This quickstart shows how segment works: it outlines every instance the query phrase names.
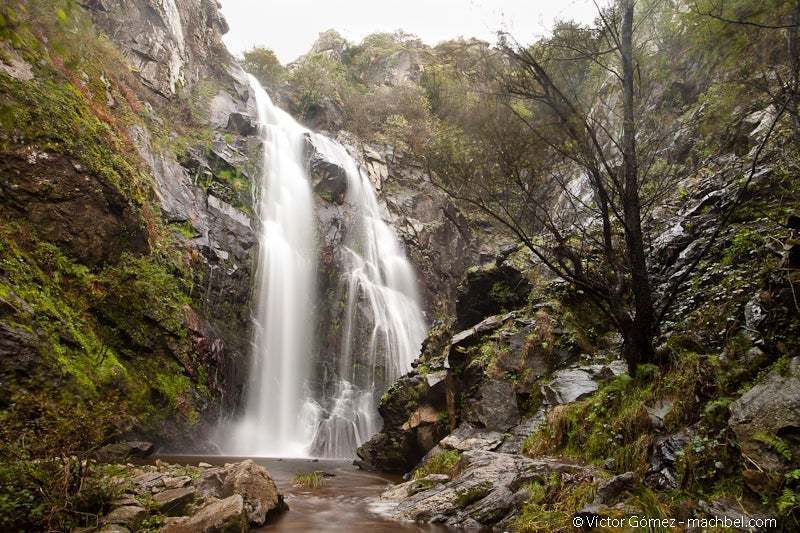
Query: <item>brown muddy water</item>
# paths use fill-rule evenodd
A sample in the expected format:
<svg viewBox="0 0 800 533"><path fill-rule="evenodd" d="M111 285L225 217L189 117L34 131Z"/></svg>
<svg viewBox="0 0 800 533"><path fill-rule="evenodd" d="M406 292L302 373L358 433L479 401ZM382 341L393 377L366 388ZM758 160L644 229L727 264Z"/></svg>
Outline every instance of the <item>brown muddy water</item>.
<svg viewBox="0 0 800 533"><path fill-rule="evenodd" d="M256 462L268 469L290 509L270 524L254 531L266 533L285 532L296 532L409 533L413 532L442 533L458 531L444 526L395 521L388 516L394 504L380 499L381 493L400 479L392 477L363 471L353 465L351 460L251 458ZM247 459L242 457L208 456L162 456L156 457L168 463L194 465L204 461L215 466ZM308 473L318 471L333 475L325 478L323 486L317 489L310 489L293 486L292 479L297 473Z"/></svg>

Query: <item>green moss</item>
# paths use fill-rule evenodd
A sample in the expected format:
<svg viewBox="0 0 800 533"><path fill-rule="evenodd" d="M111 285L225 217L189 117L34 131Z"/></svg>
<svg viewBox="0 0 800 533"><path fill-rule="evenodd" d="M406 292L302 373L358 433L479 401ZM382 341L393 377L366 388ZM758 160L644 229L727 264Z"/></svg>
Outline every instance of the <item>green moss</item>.
<svg viewBox="0 0 800 533"><path fill-rule="evenodd" d="M466 489L458 490L456 493L456 504L460 507L466 507L486 496L492 490L492 483L489 481L484 481Z"/></svg>

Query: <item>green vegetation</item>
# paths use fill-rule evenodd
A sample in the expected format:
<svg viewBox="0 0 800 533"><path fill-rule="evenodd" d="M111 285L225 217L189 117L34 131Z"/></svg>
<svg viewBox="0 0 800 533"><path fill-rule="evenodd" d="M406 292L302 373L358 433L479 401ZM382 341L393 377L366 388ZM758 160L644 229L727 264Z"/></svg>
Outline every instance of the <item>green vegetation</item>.
<svg viewBox="0 0 800 533"><path fill-rule="evenodd" d="M310 489L319 489L324 485L325 481L323 473L318 471L314 471L310 472L300 472L294 475L292 479L292 484L298 487Z"/></svg>
<svg viewBox="0 0 800 533"><path fill-rule="evenodd" d="M529 495L528 500L514 522L514 529L522 533L540 533L565 530L571 526L573 513L591 501L594 495L594 486L591 482L563 483L561 478L554 474L551 478L529 483L526 488Z"/></svg>
<svg viewBox="0 0 800 533"><path fill-rule="evenodd" d="M288 74L286 70L280 63L272 50L261 47L256 47L252 49L244 52L242 64L243 69L253 75L269 93L273 93L280 88L281 84L287 79Z"/></svg>
<svg viewBox="0 0 800 533"><path fill-rule="evenodd" d="M120 192L147 242L144 253L129 251L94 266L83 265L66 251L43 239L34 225L0 198L0 330L14 341L19 357L5 358L0 367L3 382L0 403L0 530L64 530L92 525L124 487L103 485L114 476L90 460L99 447L133 430L140 434L182 431L196 423L210 396L206 372L197 361L186 326L186 314L192 302L192 257L176 246L173 233L160 216L152 191L152 179L129 138L129 127L150 121L137 94L142 87L114 45L96 31L84 10L73 0L38 0L6 3L0 9L1 58L16 57L30 65L35 79L20 81L0 70L0 156L22 149L68 156L75 166ZM193 100L179 97L172 107L188 109L189 117L202 118L215 87L200 85ZM186 121L164 121L177 128Z"/></svg>
<svg viewBox="0 0 800 533"><path fill-rule="evenodd" d="M460 452L456 450L443 450L438 453L427 460L427 461L414 471L413 478L420 479L432 474L442 474L453 477L460 458Z"/></svg>

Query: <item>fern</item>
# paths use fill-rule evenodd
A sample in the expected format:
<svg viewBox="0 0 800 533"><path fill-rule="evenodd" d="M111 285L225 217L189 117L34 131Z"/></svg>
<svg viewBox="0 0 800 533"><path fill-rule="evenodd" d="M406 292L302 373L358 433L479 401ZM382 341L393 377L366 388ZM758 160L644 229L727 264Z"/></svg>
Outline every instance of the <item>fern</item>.
<svg viewBox="0 0 800 533"><path fill-rule="evenodd" d="M776 502L778 510L782 513L787 514L800 507L800 494L790 489L786 488Z"/></svg>
<svg viewBox="0 0 800 533"><path fill-rule="evenodd" d="M771 447L775 453L776 453L787 462L791 462L793 457L792 452L788 444L779 437L770 435L763 433L758 433L753 436L753 439Z"/></svg>

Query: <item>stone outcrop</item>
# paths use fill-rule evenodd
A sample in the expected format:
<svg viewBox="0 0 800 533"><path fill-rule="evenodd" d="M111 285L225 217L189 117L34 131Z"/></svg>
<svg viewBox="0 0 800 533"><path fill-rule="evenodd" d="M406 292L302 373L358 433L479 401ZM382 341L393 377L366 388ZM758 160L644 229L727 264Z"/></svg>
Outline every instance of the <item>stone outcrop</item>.
<svg viewBox="0 0 800 533"><path fill-rule="evenodd" d="M384 494L385 499L399 500L393 513L398 519L442 523L452 526L472 528L492 526L501 522L509 516L514 514L528 498L521 493L528 482L546 480L552 475L569 475L573 481L579 479L592 480L596 474L592 469L547 458L531 459L517 455L478 450L464 452L456 469L458 473L451 481L440 483L436 479L427 490L417 492L412 488L421 480L411 481Z"/></svg>
<svg viewBox="0 0 800 533"><path fill-rule="evenodd" d="M134 467L129 464L122 474L105 482L125 487L123 495L115 501L113 509L101 520L103 524L124 526L134 531L150 515L167 516L163 531L182 532L205 532L209 533L249 531L250 527L260 527L288 508L268 471L251 460L218 467L207 465L200 467L171 465L157 461L155 466Z"/></svg>
<svg viewBox="0 0 800 533"><path fill-rule="evenodd" d="M730 414L729 425L736 435L743 454L761 468L781 472L800 457L800 357L795 357L789 361L787 369L783 372L775 370L768 374L764 380L756 385L730 405Z"/></svg>
<svg viewBox="0 0 800 533"><path fill-rule="evenodd" d="M179 85L191 85L202 79L220 76L234 61L221 41L221 36L228 32L228 26L214 0L185 1L181 0L88 0L82 4L90 11L96 24L120 45L125 58L144 83L154 91L162 96L170 98L175 96Z"/></svg>
<svg viewBox="0 0 800 533"><path fill-rule="evenodd" d="M117 260L123 253L142 254L149 250L148 239L132 206L118 189L106 179L95 174L76 161L60 154L41 151L32 146L18 146L5 152L0 160L0 172L5 177L0 184L0 215L10 218L24 218L35 224L40 235L63 249L77 261L93 267Z"/></svg>

